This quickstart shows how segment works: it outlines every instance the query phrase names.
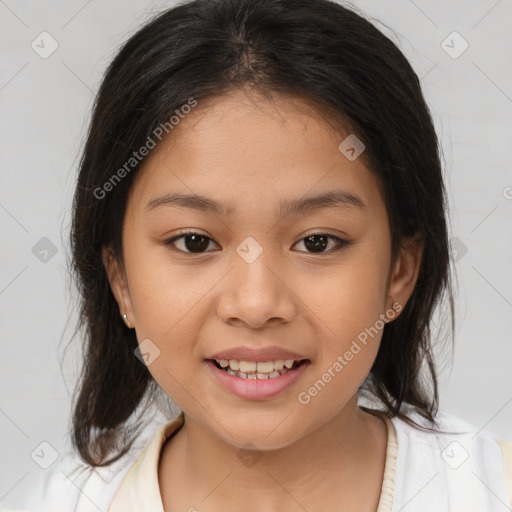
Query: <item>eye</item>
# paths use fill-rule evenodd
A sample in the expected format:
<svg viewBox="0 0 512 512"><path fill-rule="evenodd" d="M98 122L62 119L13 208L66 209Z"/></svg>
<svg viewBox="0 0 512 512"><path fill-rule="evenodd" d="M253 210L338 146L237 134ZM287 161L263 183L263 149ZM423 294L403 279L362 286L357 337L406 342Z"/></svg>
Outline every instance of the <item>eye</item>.
<svg viewBox="0 0 512 512"><path fill-rule="evenodd" d="M343 248L350 246L352 242L335 236L324 233L314 233L302 239L295 245L303 243L308 252L317 253L334 252ZM197 232L189 231L165 241L165 245L175 246L179 251L187 253L199 254L211 251L205 251L213 240L205 235ZM335 241L334 247L331 247L329 251L324 251L329 245L329 241ZM182 248L175 245L178 242L181 243Z"/></svg>
<svg viewBox="0 0 512 512"><path fill-rule="evenodd" d="M300 240L297 244L303 243L306 248L314 253L319 253L332 252L340 250L351 245L353 242L335 236L324 233L314 233ZM329 244L329 240L332 240L336 242L334 248L332 248L328 251L323 251Z"/></svg>
<svg viewBox="0 0 512 512"><path fill-rule="evenodd" d="M190 231L177 236L165 241L165 244L174 246L176 242L180 242L185 249L178 247L178 251L179 250L186 253L202 253L208 246L210 241L214 241L205 235L196 232Z"/></svg>

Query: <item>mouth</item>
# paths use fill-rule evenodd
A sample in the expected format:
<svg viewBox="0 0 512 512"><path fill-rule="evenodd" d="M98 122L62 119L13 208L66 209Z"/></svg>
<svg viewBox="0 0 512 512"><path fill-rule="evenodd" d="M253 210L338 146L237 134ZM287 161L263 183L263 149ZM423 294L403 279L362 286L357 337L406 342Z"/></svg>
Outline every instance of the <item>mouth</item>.
<svg viewBox="0 0 512 512"><path fill-rule="evenodd" d="M295 360L291 359L287 360L255 361L249 361L206 359L210 362L218 369L228 374L241 379L252 380L269 380L278 378L286 374L294 371L300 367L309 363L310 359L305 359Z"/></svg>

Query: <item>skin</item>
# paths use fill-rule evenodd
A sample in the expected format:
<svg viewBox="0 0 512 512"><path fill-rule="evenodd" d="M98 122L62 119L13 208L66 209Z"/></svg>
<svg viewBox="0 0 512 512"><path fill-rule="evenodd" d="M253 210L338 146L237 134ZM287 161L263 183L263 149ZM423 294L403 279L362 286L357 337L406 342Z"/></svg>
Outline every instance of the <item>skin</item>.
<svg viewBox="0 0 512 512"><path fill-rule="evenodd" d="M124 268L105 247L103 259L119 309L135 329L139 343L148 338L160 349L160 355L147 366L157 382L185 413L185 425L164 444L158 474L165 512L190 510L213 511L243 509L249 511L316 511L335 510L374 511L378 504L384 469L387 435L384 420L357 407L357 392L370 370L379 348L382 330L305 406L296 399L299 393L308 390L364 330L397 303L404 307L413 290L421 263L422 242L408 239L392 263L390 229L383 194L373 173L364 165L362 156L351 162L337 148L346 135L325 122L321 114L304 99L276 96L274 102L245 91L238 91L199 103L147 157L130 190L123 230ZM267 400L245 400L220 387L202 361L217 351L245 344L254 348L275 345L304 354L311 362L301 378L279 395ZM317 212L283 217L275 214L278 203L328 191L340 188L360 197L367 207L326 208ZM229 217L173 206L161 206L146 213L145 206L152 198L171 192L202 194L217 201L231 201L237 210ZM188 253L184 238L166 246L165 241L180 234L179 229L194 229L212 240L203 253ZM335 238L323 252L315 252L303 240L315 231L353 241L352 245L335 252ZM250 235L263 249L259 257L249 265L235 250ZM262 456L250 468L244 465L237 454L250 441Z"/></svg>

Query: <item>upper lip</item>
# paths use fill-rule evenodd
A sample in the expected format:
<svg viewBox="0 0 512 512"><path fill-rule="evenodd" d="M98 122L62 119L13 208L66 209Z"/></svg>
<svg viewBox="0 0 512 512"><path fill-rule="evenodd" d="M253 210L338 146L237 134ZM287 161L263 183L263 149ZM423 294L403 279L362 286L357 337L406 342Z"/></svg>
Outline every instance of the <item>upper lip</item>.
<svg viewBox="0 0 512 512"><path fill-rule="evenodd" d="M260 361L283 360L298 360L307 359L306 357L298 353L289 351L276 346L271 346L263 348L253 348L245 346L238 347L217 352L209 357L209 359L224 360L229 360Z"/></svg>

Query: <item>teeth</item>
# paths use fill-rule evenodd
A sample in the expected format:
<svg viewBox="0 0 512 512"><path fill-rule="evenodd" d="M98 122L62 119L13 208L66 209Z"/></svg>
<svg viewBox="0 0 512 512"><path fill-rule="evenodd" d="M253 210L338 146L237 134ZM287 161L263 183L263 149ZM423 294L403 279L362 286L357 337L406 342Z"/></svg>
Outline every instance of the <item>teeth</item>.
<svg viewBox="0 0 512 512"><path fill-rule="evenodd" d="M275 370L279 370L283 369L285 362L284 360L275 360L274 363L274 368Z"/></svg>
<svg viewBox="0 0 512 512"><path fill-rule="evenodd" d="M257 362L257 366L256 364L258 374L259 373L269 373L274 369L274 365L273 361L267 361L265 362Z"/></svg>
<svg viewBox="0 0 512 512"><path fill-rule="evenodd" d="M239 361L239 370L242 372L254 372L256 371L257 363L254 361L245 361L241 360L243 361Z"/></svg>
<svg viewBox="0 0 512 512"><path fill-rule="evenodd" d="M259 361L231 360L219 360L218 362L222 368L226 368L229 366L230 369L236 372L238 371L246 373L253 373L255 372L268 374L275 370L281 370L284 368L291 369L295 361L296 360L291 359L289 360Z"/></svg>
<svg viewBox="0 0 512 512"><path fill-rule="evenodd" d="M217 361L221 367L228 373L232 375L247 379L257 379L264 380L278 377L290 371L295 362L293 359L285 360L261 361L227 360L223 359Z"/></svg>
<svg viewBox="0 0 512 512"><path fill-rule="evenodd" d="M229 363L230 368L235 371L239 370L242 372L248 372L269 373L275 369L281 369L285 366L286 368L291 369L295 361L292 359L284 361L277 361L278 364L274 364L277 362L271 361L258 362L252 361L243 361L230 360Z"/></svg>

